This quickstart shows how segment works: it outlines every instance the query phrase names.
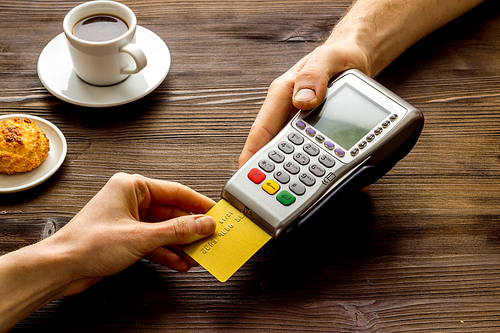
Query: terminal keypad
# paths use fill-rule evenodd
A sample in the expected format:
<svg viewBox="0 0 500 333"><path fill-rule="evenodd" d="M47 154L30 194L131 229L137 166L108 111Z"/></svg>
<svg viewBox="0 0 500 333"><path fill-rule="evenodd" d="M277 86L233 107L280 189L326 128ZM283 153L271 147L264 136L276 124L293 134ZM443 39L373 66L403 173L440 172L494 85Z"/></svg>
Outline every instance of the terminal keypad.
<svg viewBox="0 0 500 333"><path fill-rule="evenodd" d="M314 143L307 142L301 134L293 132L287 135L286 139L278 143L275 149L270 150L266 158L261 159L258 163L258 169L253 168L248 175L248 178L257 184L261 184L262 190L272 195L278 193L276 197L278 201L287 206L295 202L295 196L302 196L307 192L307 188L314 186L323 177L327 174L327 169L332 168L335 164L335 159L330 155L320 150ZM255 171L259 171L264 175L256 176L259 173ZM290 158L286 159L287 154Z"/></svg>

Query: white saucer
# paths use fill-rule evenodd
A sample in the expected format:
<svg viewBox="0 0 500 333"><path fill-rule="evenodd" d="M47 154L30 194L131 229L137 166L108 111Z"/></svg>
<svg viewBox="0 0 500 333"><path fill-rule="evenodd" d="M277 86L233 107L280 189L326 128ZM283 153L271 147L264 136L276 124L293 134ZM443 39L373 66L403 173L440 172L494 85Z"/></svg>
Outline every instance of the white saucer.
<svg viewBox="0 0 500 333"><path fill-rule="evenodd" d="M38 117L25 114L10 114L0 116L0 121L17 117L31 119L44 132L49 140L50 150L46 159L40 166L33 170L25 173L18 173L10 175L0 173L0 193L12 193L17 192L31 188L45 181L57 171L65 159L67 151L67 144L63 133L54 125L50 122L44 119Z"/></svg>
<svg viewBox="0 0 500 333"><path fill-rule="evenodd" d="M113 86L101 87L90 85L81 80L74 72L65 36L61 33L48 43L41 53L38 62L38 75L42 83L50 93L67 102L85 107L107 107L125 104L143 97L155 89L163 82L170 68L171 59L168 47L158 35L143 27L137 25L136 42L146 54L148 65L140 72L131 76L122 82Z"/></svg>

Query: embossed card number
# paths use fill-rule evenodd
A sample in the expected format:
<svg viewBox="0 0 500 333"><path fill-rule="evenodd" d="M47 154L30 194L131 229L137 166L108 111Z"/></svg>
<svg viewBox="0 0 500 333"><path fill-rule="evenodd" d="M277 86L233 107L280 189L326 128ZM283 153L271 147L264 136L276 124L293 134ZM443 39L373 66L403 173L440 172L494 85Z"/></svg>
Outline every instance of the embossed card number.
<svg viewBox="0 0 500 333"><path fill-rule="evenodd" d="M231 276L263 246L272 237L258 226L240 211L224 199L222 199L206 214L213 217L216 222L216 229L213 235L202 240L189 244L181 246L183 250L221 282L224 282Z"/></svg>

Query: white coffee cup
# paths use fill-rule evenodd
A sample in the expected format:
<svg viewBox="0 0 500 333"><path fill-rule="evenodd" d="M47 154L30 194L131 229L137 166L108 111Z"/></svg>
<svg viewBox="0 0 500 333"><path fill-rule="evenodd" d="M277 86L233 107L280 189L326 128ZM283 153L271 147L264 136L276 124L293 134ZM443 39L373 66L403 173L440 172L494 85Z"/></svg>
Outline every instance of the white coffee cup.
<svg viewBox="0 0 500 333"><path fill-rule="evenodd" d="M90 84L100 86L106 86L116 84L126 79L129 75L138 73L148 64L145 54L135 42L137 20L132 10L123 4L108 0L97 0L84 3L72 9L64 18L63 27L75 72L81 79ZM124 21L128 26L128 30L122 35L113 39L97 42L85 40L74 35L73 28L79 21L90 16L99 14L105 14L117 17Z"/></svg>

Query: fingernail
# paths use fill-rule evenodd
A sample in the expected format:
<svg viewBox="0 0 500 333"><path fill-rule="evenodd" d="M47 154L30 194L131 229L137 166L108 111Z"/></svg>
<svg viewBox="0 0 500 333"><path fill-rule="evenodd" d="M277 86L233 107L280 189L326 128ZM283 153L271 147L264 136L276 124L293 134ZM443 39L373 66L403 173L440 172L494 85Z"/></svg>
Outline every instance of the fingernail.
<svg viewBox="0 0 500 333"><path fill-rule="evenodd" d="M215 225L215 222L213 218L209 216L204 216L197 218L195 221L196 227L196 231L198 235L205 235L213 233Z"/></svg>
<svg viewBox="0 0 500 333"><path fill-rule="evenodd" d="M299 90L295 95L294 100L300 102L308 102L314 100L316 96L316 94L314 90L307 88L306 88Z"/></svg>

